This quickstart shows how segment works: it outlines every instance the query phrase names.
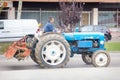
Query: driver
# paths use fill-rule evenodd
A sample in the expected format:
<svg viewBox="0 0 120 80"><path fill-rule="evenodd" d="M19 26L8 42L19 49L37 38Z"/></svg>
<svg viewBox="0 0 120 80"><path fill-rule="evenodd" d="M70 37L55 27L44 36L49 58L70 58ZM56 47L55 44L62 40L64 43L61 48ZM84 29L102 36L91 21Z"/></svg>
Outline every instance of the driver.
<svg viewBox="0 0 120 80"><path fill-rule="evenodd" d="M49 17L49 20L48 21L44 27L44 33L49 32L54 32L55 30L54 25L53 27L54 19L53 17Z"/></svg>

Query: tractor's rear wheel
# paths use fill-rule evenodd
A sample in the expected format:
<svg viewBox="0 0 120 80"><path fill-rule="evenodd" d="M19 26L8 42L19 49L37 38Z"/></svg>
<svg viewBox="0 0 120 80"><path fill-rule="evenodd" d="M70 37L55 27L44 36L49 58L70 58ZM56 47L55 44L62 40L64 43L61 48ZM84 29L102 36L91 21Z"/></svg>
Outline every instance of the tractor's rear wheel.
<svg viewBox="0 0 120 80"><path fill-rule="evenodd" d="M37 61L36 56L35 58L35 53L33 52L32 51L30 55L31 58L35 63L39 64Z"/></svg>
<svg viewBox="0 0 120 80"><path fill-rule="evenodd" d="M107 67L110 63L110 55L106 52L102 50L100 50L96 51L94 54L93 52L92 58L92 62L93 66L98 67Z"/></svg>
<svg viewBox="0 0 120 80"><path fill-rule="evenodd" d="M40 38L40 40L36 46L35 52L35 56L37 60L37 61L41 67L46 68L57 68L64 67L68 62L70 57L70 53L71 53L70 47L68 43L63 37L64 36L62 36L58 34L52 33L51 35L50 33L48 34L44 36L43 35L41 40Z"/></svg>
<svg viewBox="0 0 120 80"><path fill-rule="evenodd" d="M83 62L85 62L87 64L92 64L92 54L88 53L82 53L82 58Z"/></svg>
<svg viewBox="0 0 120 80"><path fill-rule="evenodd" d="M34 36L34 39L33 37L30 43L30 47L31 51L30 56L33 61L38 64L37 60L35 56L35 50L34 50L38 41L37 40Z"/></svg>

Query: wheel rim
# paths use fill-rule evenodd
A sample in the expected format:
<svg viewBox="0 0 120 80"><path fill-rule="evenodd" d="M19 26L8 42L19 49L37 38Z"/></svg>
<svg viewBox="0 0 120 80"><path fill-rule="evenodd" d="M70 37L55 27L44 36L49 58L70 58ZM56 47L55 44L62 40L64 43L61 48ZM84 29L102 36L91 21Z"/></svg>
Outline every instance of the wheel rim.
<svg viewBox="0 0 120 80"><path fill-rule="evenodd" d="M62 42L55 40L51 40L53 41L49 41L43 46L42 51L42 58L47 64L52 65L57 65L64 61L64 60L66 56L66 51L65 47Z"/></svg>
<svg viewBox="0 0 120 80"><path fill-rule="evenodd" d="M107 55L103 53L100 53L96 56L95 61L98 66L105 66L107 64L108 60L108 59Z"/></svg>

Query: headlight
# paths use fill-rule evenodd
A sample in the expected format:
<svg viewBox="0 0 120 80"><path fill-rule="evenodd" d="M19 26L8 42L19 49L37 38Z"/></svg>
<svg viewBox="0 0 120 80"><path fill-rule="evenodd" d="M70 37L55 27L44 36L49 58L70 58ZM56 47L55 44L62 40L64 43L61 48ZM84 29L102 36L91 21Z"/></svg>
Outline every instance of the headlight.
<svg viewBox="0 0 120 80"><path fill-rule="evenodd" d="M104 41L100 41L100 44L104 44Z"/></svg>

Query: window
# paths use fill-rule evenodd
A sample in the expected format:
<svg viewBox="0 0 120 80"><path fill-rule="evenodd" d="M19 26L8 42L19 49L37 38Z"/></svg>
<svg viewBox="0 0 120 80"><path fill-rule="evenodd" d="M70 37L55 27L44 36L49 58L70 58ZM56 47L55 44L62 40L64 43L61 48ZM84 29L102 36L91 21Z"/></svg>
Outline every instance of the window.
<svg viewBox="0 0 120 80"><path fill-rule="evenodd" d="M0 22L0 30L3 29L4 29L4 22Z"/></svg>
<svg viewBox="0 0 120 80"><path fill-rule="evenodd" d="M115 20L117 20L117 18L116 14L117 16L116 12L118 11L99 11L99 15L98 22L99 25L104 25L108 27L117 27L117 22L120 22ZM119 15L118 14L118 16L119 16Z"/></svg>

